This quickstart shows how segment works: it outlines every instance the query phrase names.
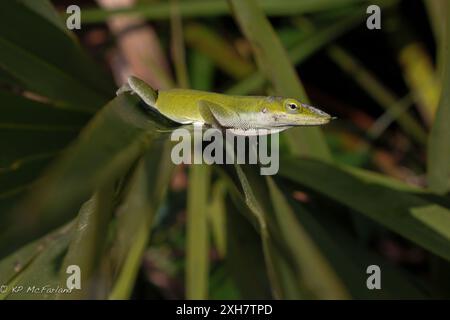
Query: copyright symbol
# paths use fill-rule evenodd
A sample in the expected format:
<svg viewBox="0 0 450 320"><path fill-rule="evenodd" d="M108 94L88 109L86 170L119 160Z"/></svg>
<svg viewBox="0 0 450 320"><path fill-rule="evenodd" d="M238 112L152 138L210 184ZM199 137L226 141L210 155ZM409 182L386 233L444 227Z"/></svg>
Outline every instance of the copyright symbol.
<svg viewBox="0 0 450 320"><path fill-rule="evenodd" d="M0 287L0 293L6 293L8 289L8 286L7 285L3 285L1 286Z"/></svg>

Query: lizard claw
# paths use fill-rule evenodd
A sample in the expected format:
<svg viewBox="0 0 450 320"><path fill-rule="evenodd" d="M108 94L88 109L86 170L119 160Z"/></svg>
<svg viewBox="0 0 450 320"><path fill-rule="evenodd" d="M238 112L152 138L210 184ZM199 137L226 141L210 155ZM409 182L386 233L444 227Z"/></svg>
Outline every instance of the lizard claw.
<svg viewBox="0 0 450 320"><path fill-rule="evenodd" d="M130 92L132 95L134 92L131 88L127 82L126 84L122 85L116 92L116 96L117 96L126 92Z"/></svg>

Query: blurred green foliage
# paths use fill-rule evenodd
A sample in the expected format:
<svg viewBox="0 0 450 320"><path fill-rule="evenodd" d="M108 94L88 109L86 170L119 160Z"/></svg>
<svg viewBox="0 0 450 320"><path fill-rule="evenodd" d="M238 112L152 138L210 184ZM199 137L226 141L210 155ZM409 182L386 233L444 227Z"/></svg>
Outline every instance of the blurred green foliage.
<svg viewBox="0 0 450 320"><path fill-rule="evenodd" d="M153 298L225 299L256 298L307 299L450 298L450 287L445 282L450 272L450 130L447 124L450 110L449 6L442 6L436 1L415 2L416 8L426 6L430 17L421 24L435 33L431 40L408 30L403 24L410 1L318 0L219 0L141 1L134 7L111 11L92 7L82 9L83 28L94 29L116 14L137 14L154 24L164 50L172 52L173 74L164 75L183 87L239 94L272 94L297 97L305 102L318 100L341 118L327 128L295 128L282 134L280 172L274 177L259 176L257 166L239 165L174 167L170 159L170 132L178 126L157 114L145 112L137 97L127 94L114 97L114 82L85 51L77 37L66 29L62 16L49 1L0 1L0 284L65 286L67 265L81 266L83 289L68 294L50 293L40 295L0 293L0 299L108 299ZM374 31L393 43L391 53L370 47L381 62L372 66L366 57L357 57L356 44L345 40L346 35L356 36L358 27L371 44ZM367 4L375 2L382 7L387 30L369 31L365 26ZM382 290L368 290L366 268L373 263L382 269ZM307 83L299 71L309 66L324 85L320 87ZM377 68L388 63L402 82L401 86ZM419 43L427 41L437 50L438 68L431 64L431 48ZM439 88L428 90L424 79L435 79ZM439 105L429 107L437 90L440 94ZM336 95L332 88L350 87Z"/></svg>

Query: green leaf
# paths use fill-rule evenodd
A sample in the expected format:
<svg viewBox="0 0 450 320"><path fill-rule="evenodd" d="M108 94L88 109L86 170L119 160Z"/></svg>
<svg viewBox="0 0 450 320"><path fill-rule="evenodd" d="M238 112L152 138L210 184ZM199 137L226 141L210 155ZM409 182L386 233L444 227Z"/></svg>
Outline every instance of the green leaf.
<svg viewBox="0 0 450 320"><path fill-rule="evenodd" d="M331 42L350 28L357 24L361 19L360 12L353 13L352 13L334 22L330 25L320 28L316 31L311 31L306 34L308 35L298 34L302 30L293 29L297 38L294 45L288 46L288 54L293 64L297 65L302 63L309 57L318 51L324 46ZM253 92L262 87L266 83L263 71L258 70L234 85L226 91L227 94L238 95L245 95ZM282 42L287 45L286 41ZM282 40L280 33L280 39Z"/></svg>
<svg viewBox="0 0 450 320"><path fill-rule="evenodd" d="M77 130L63 130L61 131L45 130L30 128L19 129L11 128L0 128L0 148L2 152L0 155L0 168L4 170L17 167L18 163L26 161L31 158L34 158L45 155L54 154L60 151L79 134Z"/></svg>
<svg viewBox="0 0 450 320"><path fill-rule="evenodd" d="M292 201L288 201L298 222L291 221L288 225L300 223L322 255L331 265L352 297L369 299L404 298L422 298L430 296L424 286L404 271L397 268L363 246L354 235L354 231L349 229L346 221L342 221L336 211L331 211L327 208L317 208L312 212ZM290 261L282 255L283 250L275 248L268 252L266 243L266 257L271 254L278 259L266 259L268 271L271 276L272 290L279 290L274 293L281 297L280 291L281 287L277 287L275 270L281 275L277 278L287 277L285 288L291 290L291 294L303 297L310 292L305 292L303 285L300 290L294 286L289 287L297 277L294 272L289 276L290 271L282 261ZM366 282L367 278L366 269L370 264L376 264L382 267L383 279L390 279L383 281L383 290L367 290ZM241 192L237 190L231 179L227 179L234 200L240 202ZM252 187L255 193L260 193L262 182L257 182L257 176L255 173ZM238 210L255 225L259 226L246 211L246 208L241 205ZM266 202L267 197L263 194L255 199L262 205ZM260 266L254 260L248 261L247 265ZM391 184L400 189L400 183L389 181L388 185ZM267 224L271 226L277 223L267 218ZM285 219L285 211L280 211L280 216ZM261 234L262 240L265 241L261 230L257 227ZM285 231L281 233L281 237L289 233ZM281 264L278 268L285 268L277 271L276 265ZM241 179L241 183L247 184L246 180ZM416 190L408 186L406 190ZM294 252L286 257L298 254ZM377 179L383 181L377 175ZM248 296L253 299L256 296ZM309 277L310 272L305 275ZM312 280L318 278L313 276Z"/></svg>
<svg viewBox="0 0 450 320"><path fill-rule="evenodd" d="M211 166L204 164L191 164L189 172L189 179L187 209L187 221L186 262L186 299L206 299L208 296L207 288L208 289L209 252L208 212Z"/></svg>
<svg viewBox="0 0 450 320"><path fill-rule="evenodd" d="M397 121L404 131L417 141L423 145L426 141L426 133L419 123L409 114L404 111L401 105L400 100L391 90L381 83L379 79L350 53L339 46L331 46L328 50L328 55L337 65L351 76L357 84L363 88L381 107L383 107L392 119ZM412 104L407 101L409 105Z"/></svg>
<svg viewBox="0 0 450 320"><path fill-rule="evenodd" d="M227 237L226 229L227 223L227 212L225 206L226 188L226 184L222 179L213 184L211 195L212 193L211 200L208 207L208 218L210 227L216 250L217 250L220 257L223 258L226 256Z"/></svg>
<svg viewBox="0 0 450 320"><path fill-rule="evenodd" d="M37 13L41 16L46 18L50 22L63 31L70 35L74 37L68 29L58 13L53 6L50 0L41 0L38 2L34 0L17 0L22 4L31 10L35 11Z"/></svg>
<svg viewBox="0 0 450 320"><path fill-rule="evenodd" d="M210 58L203 54L193 49L190 55L190 65L192 70L190 71L192 88L198 90L210 91L213 87L214 67L214 63Z"/></svg>
<svg viewBox="0 0 450 320"><path fill-rule="evenodd" d="M39 102L5 92L0 90L0 98L2 102L0 109L2 116L0 120L0 128L2 153L0 157L0 195L13 191L17 188L31 183L54 156L72 140L76 137L80 129L89 118L87 114L59 108L53 105Z"/></svg>
<svg viewBox="0 0 450 320"><path fill-rule="evenodd" d="M381 257L370 249L362 245L357 238L352 237L352 233L345 230L332 220L328 220L327 227L322 223L325 233L329 238L326 245L320 247L326 255L354 298L361 299L422 299L432 297L429 290L419 279L415 277L406 270ZM382 271L383 283L383 290L367 290L367 267L371 265L378 265ZM321 220L320 212L314 212L314 216L317 216L316 220ZM320 239L316 241L320 244Z"/></svg>
<svg viewBox="0 0 450 320"><path fill-rule="evenodd" d="M260 237L253 226L248 222L244 216L243 210L248 210L248 208L237 208L231 201L226 201L225 206L227 214L226 220L227 242L227 246L226 267L240 293L240 298L245 299L270 299L272 298L263 250ZM235 198L234 201L240 201Z"/></svg>
<svg viewBox="0 0 450 320"><path fill-rule="evenodd" d="M288 299L311 298L343 298L347 297L346 291L330 266L323 257L318 248L311 242L310 237L296 221L289 206L274 184L270 186L272 182L268 182L260 176L249 166L239 166L235 165L245 198L245 202L255 217L259 225L259 230L262 240L268 273L274 297ZM320 276L310 277L311 265L322 266L315 271ZM303 249L298 251L298 238L303 238Z"/></svg>
<svg viewBox="0 0 450 320"><path fill-rule="evenodd" d="M445 45L442 45L443 52L441 56L444 57L443 72L443 82L441 96L438 108L434 120L429 138L428 155L428 180L429 188L436 193L444 194L450 191L450 128L448 124L448 119L450 119L450 52L448 46L450 42L450 24L449 20L450 14L450 6L447 5L446 12L447 17L446 21L445 36Z"/></svg>
<svg viewBox="0 0 450 320"><path fill-rule="evenodd" d="M16 0L0 3L0 67L19 80L27 89L61 103L83 110L92 111L107 102L108 97L112 95L113 85L90 60L71 36L59 26L50 17L52 13L44 14L49 8L48 3L38 7ZM26 25L22 21L27 21Z"/></svg>
<svg viewBox="0 0 450 320"><path fill-rule="evenodd" d="M403 298L413 299L430 297L423 285L406 271L399 268L376 254L372 248L362 242L355 233L354 229L347 222L336 208L333 203L328 203L319 198L310 202L311 209L306 209L305 206L291 200L289 202L298 220L311 236L317 246L333 267L336 273L345 285L352 297L358 299L396 299ZM368 290L366 284L368 275L366 270L372 263L381 267L383 281L382 290ZM288 195L288 190L284 193Z"/></svg>
<svg viewBox="0 0 450 320"><path fill-rule="evenodd" d="M142 153L154 137L163 134L168 127L166 122L162 119L156 120L137 106L138 98L127 95L121 95L110 102L97 114L83 131L75 142L36 185L23 204L5 216L2 225L0 253L17 241L25 242L69 220L72 216L73 212L77 212L82 203L87 200L92 192L107 181L121 176ZM27 225L19 222L21 221L28 221Z"/></svg>
<svg viewBox="0 0 450 320"><path fill-rule="evenodd" d="M381 179L375 179L371 180L369 175L362 179L343 167L330 165L317 161L298 158L285 158L280 161L280 174L285 177L326 196L366 216L432 252L450 261L450 210L440 205L429 202L421 193L404 192L383 183Z"/></svg>
<svg viewBox="0 0 450 320"><path fill-rule="evenodd" d="M26 161L21 162L21 161L16 162L12 168L8 169L4 169L0 171L0 197L9 195L9 194L13 193L19 189L29 187L35 179L39 173L41 173L47 165L49 161L52 157L52 155L44 155L40 157L35 157Z"/></svg>
<svg viewBox="0 0 450 320"><path fill-rule="evenodd" d="M259 247L252 239L250 235L244 239L250 242L247 246L255 248L255 255L246 255L245 261L254 262L259 260L258 248L262 248L263 258L266 266L267 278L269 282L273 297L278 298L282 297L284 293L279 280L277 276L274 264L273 255L271 250L272 246L265 214L263 210L263 204L268 205L267 198L267 194L262 194L263 190L261 190L262 184L256 184L252 187L241 165L235 165L237 177L232 178L230 173L222 175L227 183L228 189L236 207L257 231L261 239L261 246ZM232 273L238 262L233 261L239 254L231 252L230 269ZM242 294L252 294L252 288L248 289L245 281L240 288ZM262 277L260 268L257 269L258 274L251 275L257 277ZM240 279L239 275L234 275L234 278ZM234 245L233 241L229 240L230 245ZM233 234L228 234L227 238L229 239ZM258 197L262 201L259 203ZM282 256L279 260L283 260ZM247 248L244 245L244 250Z"/></svg>
<svg viewBox="0 0 450 320"><path fill-rule="evenodd" d="M40 129L44 131L57 130L79 130L89 119L91 115L74 110L63 109L53 105L35 101L0 90L0 100L2 103L0 106L1 117L0 122L0 128L19 129Z"/></svg>
<svg viewBox="0 0 450 320"><path fill-rule="evenodd" d="M306 94L286 51L283 47L272 26L255 0L242 1L230 0L229 2L235 17L242 31L251 44L258 64L259 68L272 83L277 94L286 97L295 97L304 102L309 103ZM296 155L303 154L323 159L330 160L331 156L321 131L317 128L296 128L288 131L286 134L292 150Z"/></svg>
<svg viewBox="0 0 450 320"><path fill-rule="evenodd" d="M275 16L298 15L336 9L359 3L366 3L369 1L363 0L304 0L300 1L284 0L258 0L257 2L266 13L271 16ZM113 15L122 14L138 15L148 20L163 20L169 18L171 10L169 2L161 2L148 5L145 4L111 10L97 9L83 9L82 23L93 23L104 22L109 17ZM225 0L201 0L187 1L180 1L179 7L180 13L183 17L210 17L230 14L230 10Z"/></svg>
<svg viewBox="0 0 450 320"><path fill-rule="evenodd" d="M64 258L63 266L60 278L60 284L62 287L66 283L67 277L65 270L72 265L77 265L81 271L81 289L75 289L69 294L60 295L59 298L70 299L84 299L103 298L107 290L105 278L107 275L100 272L99 267L102 261L107 241L109 224L113 214L114 206L114 186L111 181L103 186L95 193L93 197L82 206L77 218L75 230L67 252Z"/></svg>
<svg viewBox="0 0 450 320"><path fill-rule="evenodd" d="M149 239L154 217L166 193L174 167L170 157L170 144L166 143L155 143L149 150L139 164L130 183L129 191L123 205L118 209L118 216L116 238L114 243L111 249L111 253L114 258L113 269L117 276L108 299L129 299L131 295L134 283L141 264L141 260Z"/></svg>
<svg viewBox="0 0 450 320"><path fill-rule="evenodd" d="M251 62L244 59L237 53L235 48L219 34L212 29L204 25L197 23L191 23L186 26L185 35L187 45L192 47L212 59L219 69L234 78L239 79L254 71L254 67Z"/></svg>
<svg viewBox="0 0 450 320"><path fill-rule="evenodd" d="M5 299L52 299L56 298L56 292L50 290L65 289L66 287L59 287L58 278L62 261L62 256L67 248L72 235L73 225L71 223L49 234L44 237L21 248L14 253L0 261L0 282L8 286L8 290L0 294L0 300ZM13 286L24 287L21 291L14 293L11 291Z"/></svg>
<svg viewBox="0 0 450 320"><path fill-rule="evenodd" d="M302 225L298 222L292 209L285 198L272 179L268 176L267 180L276 218L276 222L280 230L283 241L288 247L297 265L298 273L303 285L309 290L314 297L329 299L336 299L349 298L345 288L333 269L311 237Z"/></svg>
<svg viewBox="0 0 450 320"><path fill-rule="evenodd" d="M183 29L183 22L179 12L179 5L178 0L170 0L171 8L170 24L171 28L171 41L172 57L177 81L178 87L183 88L189 88L189 79L187 71L186 60L185 43Z"/></svg>

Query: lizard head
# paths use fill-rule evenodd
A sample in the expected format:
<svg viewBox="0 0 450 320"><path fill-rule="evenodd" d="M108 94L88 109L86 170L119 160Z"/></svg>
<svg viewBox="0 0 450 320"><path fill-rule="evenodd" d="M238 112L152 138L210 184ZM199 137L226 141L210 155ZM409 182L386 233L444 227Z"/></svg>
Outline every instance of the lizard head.
<svg viewBox="0 0 450 320"><path fill-rule="evenodd" d="M288 98L268 97L261 111L264 115L270 119L274 127L280 127L303 126L318 125L322 125L328 123L333 119L335 119L328 114L314 107L305 104L293 98Z"/></svg>

